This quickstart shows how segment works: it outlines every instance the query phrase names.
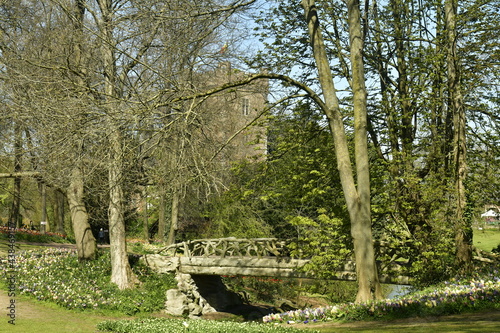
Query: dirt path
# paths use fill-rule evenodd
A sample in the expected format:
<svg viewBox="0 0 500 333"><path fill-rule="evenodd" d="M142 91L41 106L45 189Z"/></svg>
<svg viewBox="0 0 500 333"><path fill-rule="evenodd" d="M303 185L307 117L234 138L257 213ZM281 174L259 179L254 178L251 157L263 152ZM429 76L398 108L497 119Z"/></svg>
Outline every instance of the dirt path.
<svg viewBox="0 0 500 333"><path fill-rule="evenodd" d="M76 245L75 244L67 243L45 243L25 242L20 241L15 243L18 245L22 247L24 245L43 247L63 248L72 249L76 249ZM98 244L97 247L100 248L108 248L111 246L108 244Z"/></svg>

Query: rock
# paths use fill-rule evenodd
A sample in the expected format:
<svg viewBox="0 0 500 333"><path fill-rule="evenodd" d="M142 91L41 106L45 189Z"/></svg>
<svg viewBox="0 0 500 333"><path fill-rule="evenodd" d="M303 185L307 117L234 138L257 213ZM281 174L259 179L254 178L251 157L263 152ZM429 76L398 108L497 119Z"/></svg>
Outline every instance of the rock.
<svg viewBox="0 0 500 333"><path fill-rule="evenodd" d="M202 313L203 314L211 313L216 312L217 312L217 310L211 306L208 302L204 302L203 304Z"/></svg>
<svg viewBox="0 0 500 333"><path fill-rule="evenodd" d="M188 298L184 293L177 289L168 289L166 295L165 312L175 316L183 316L189 313L188 302Z"/></svg>
<svg viewBox="0 0 500 333"><path fill-rule="evenodd" d="M285 312L295 310L299 309L298 308L298 306L290 301L288 300L283 300L279 306L277 306L278 310L281 312Z"/></svg>
<svg viewBox="0 0 500 333"><path fill-rule="evenodd" d="M177 284L177 288L182 291L192 291L194 284L194 283L191 278L191 275L187 274L179 273L177 273L175 277L178 283Z"/></svg>
<svg viewBox="0 0 500 333"><path fill-rule="evenodd" d="M191 316L201 316L203 313L203 308L199 305L195 303L190 303L188 304L189 314Z"/></svg>
<svg viewBox="0 0 500 333"><path fill-rule="evenodd" d="M165 312L177 316L183 316L187 315L190 317L195 317L203 315L203 314L216 311L200 294L194 281L189 274L177 273L176 275L177 285L177 289L172 289L168 290L166 295Z"/></svg>

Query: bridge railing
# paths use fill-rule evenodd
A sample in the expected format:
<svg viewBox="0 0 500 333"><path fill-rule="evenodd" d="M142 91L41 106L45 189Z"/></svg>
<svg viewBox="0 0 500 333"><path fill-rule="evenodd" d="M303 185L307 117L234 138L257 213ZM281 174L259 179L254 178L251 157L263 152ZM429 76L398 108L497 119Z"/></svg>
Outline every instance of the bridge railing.
<svg viewBox="0 0 500 333"><path fill-rule="evenodd" d="M275 238L263 238L241 239L230 237L229 238L209 239L190 240L179 243L173 244L159 250L157 254L162 254L170 256L179 255L189 257L194 257L198 256L205 257L214 256L223 257L259 257L274 256L278 257L283 255L286 251L286 241Z"/></svg>
<svg viewBox="0 0 500 333"><path fill-rule="evenodd" d="M269 256L282 257L284 256L289 257L289 250L286 246L290 244L290 241L274 238L261 238L241 239L232 237L227 238L190 240L170 245L161 249L156 253L171 256L200 257L218 256L219 257L264 257ZM374 244L378 259L388 263L395 264L404 265L408 263L408 259L401 258L399 254L401 247L395 246L385 242L377 241Z"/></svg>

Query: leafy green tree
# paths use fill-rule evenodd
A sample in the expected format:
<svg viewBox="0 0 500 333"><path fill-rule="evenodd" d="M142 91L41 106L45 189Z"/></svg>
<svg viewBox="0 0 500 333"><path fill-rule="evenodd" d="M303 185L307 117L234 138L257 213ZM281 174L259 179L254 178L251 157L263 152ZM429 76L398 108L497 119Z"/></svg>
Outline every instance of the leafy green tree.
<svg viewBox="0 0 500 333"><path fill-rule="evenodd" d="M442 278L463 264L453 265L453 253L457 263L470 261L470 234L471 212L478 202L465 200L478 198L472 193L480 189L467 180L465 147L477 147L476 158L489 144L485 139L493 139L491 121L495 122L494 102L491 93L497 85L495 60L498 56L498 39L491 34L498 30L494 22L498 22L494 1L477 4L469 2L459 4L451 2L408 2L395 0L382 3L374 2L362 12L362 34L359 40L365 42L363 53L365 61L368 102L367 128L374 154L369 154L372 168L372 210L376 235L385 239L401 240L407 238L413 241L412 248L405 248L413 263L412 272L428 282ZM308 36L301 21L299 3L279 2L270 15L262 19L262 40L266 46L266 53L256 58L256 63L265 64L274 70L298 78L303 83L318 82L311 52L307 47ZM349 111L353 106L354 94L350 94L355 78L348 67L355 65L355 60L350 59L349 27L344 5L336 1L323 1L315 3L315 8L324 17L321 28L329 35L324 41L330 69L350 91L340 95L339 101L350 132L355 123ZM289 94L300 98L301 85L286 79ZM487 50L478 46L482 43L488 44ZM479 59L492 59L483 63Z"/></svg>
<svg viewBox="0 0 500 333"><path fill-rule="evenodd" d="M311 46L325 104L320 104L329 124L334 143L338 169L351 224L351 235L353 239L358 287L357 301L360 302L382 297L382 292L378 277L372 238L370 199L370 190L367 137L367 117L366 92L362 51L363 47L363 40L361 24L360 4L356 1L348 2L348 29L352 95L353 101L355 174L351 162L345 128L336 89L334 83L322 30L319 21L316 5L314 1L302 1Z"/></svg>
<svg viewBox="0 0 500 333"><path fill-rule="evenodd" d="M380 94L373 93L373 109L369 118L372 123L372 140L379 148L379 156L383 158L390 172L388 186L384 186L392 195L394 207L389 213L405 223L395 223L407 228L408 236L416 240L415 265L429 270L422 270L420 277L425 279L451 273L449 260L444 258L455 252L458 269L469 266L471 258L471 207L478 206L478 201L467 202L466 198L474 198L473 192L477 190L466 178L473 174L467 171L466 147L480 147L475 140L486 141L475 130L479 113L475 112L488 107L481 95L494 87L495 82L486 80L495 66L486 65L471 71L464 68L476 66L477 57L484 57L477 51L476 42L490 36L491 28L474 26L479 10L488 22L497 20L491 10L495 6L493 2L485 3L480 9L470 3L461 3L459 10L454 2L437 3L392 1L381 7L374 7L373 19L372 47L366 55L371 69L379 78ZM432 253L440 264L434 265L420 255L424 253ZM496 54L494 41L490 46L491 54ZM388 52L392 48L395 52Z"/></svg>

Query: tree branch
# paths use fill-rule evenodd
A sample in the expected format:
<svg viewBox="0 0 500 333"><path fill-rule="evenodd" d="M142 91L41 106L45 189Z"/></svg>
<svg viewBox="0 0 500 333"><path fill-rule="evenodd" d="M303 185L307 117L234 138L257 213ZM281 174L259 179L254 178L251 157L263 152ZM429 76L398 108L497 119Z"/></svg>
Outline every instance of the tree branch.
<svg viewBox="0 0 500 333"><path fill-rule="evenodd" d="M26 171L22 172L4 173L0 173L0 178L10 178L29 177L40 177L41 175L41 173L36 171Z"/></svg>
<svg viewBox="0 0 500 333"><path fill-rule="evenodd" d="M175 98L166 102L156 104L155 107L158 108L168 106L175 103L189 100L199 98L211 96L229 89L246 85L254 81L261 79L268 79L280 81L282 82L298 88L306 93L323 111L327 108L321 97L308 86L286 75L265 73L258 73L250 76L242 80L231 82L206 91L190 95Z"/></svg>

